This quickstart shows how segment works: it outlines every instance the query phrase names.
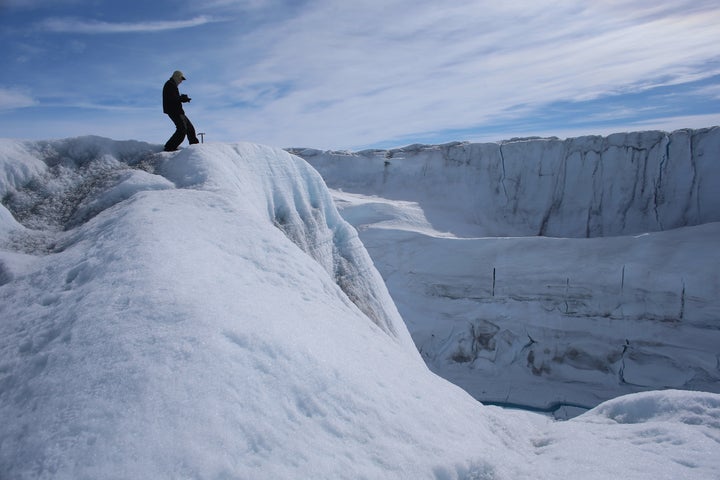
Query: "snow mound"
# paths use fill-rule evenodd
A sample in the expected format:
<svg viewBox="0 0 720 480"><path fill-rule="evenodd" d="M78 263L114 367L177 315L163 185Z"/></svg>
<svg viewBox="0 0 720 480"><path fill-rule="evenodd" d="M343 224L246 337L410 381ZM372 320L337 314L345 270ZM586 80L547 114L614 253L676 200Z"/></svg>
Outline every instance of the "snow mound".
<svg viewBox="0 0 720 480"><path fill-rule="evenodd" d="M281 150L250 144L197 145L177 153L159 153L156 145L87 137L52 142L3 141L0 145L2 201L0 239L0 478L17 479L204 479L347 478L512 479L565 478L559 473L589 470L582 478L607 478L638 463L652 467L630 478L715 478L720 470L717 427L687 424L673 459L666 459L659 445L635 448L615 432L618 425L584 422L557 424L539 416L480 405L460 389L428 371L355 231L339 217L321 177L305 162ZM554 449L554 445L571 443L580 434L583 450ZM601 469L595 468L598 458L621 460ZM704 449L712 454L699 462L694 452ZM632 450L632 460L620 454Z"/></svg>
<svg viewBox="0 0 720 480"><path fill-rule="evenodd" d="M606 402L586 414L586 418L597 417L605 417L621 424L635 424L661 421L681 423L688 425L703 425L715 429L720 429L720 396L707 393L697 393L690 395L684 391L669 390L662 392L647 392L624 396Z"/></svg>
<svg viewBox="0 0 720 480"><path fill-rule="evenodd" d="M174 162L163 162L158 148L134 141L117 142L97 137L83 137L53 142L14 144L0 160L5 169L3 192L4 202L27 228L40 231L72 229L112 206L141 192L179 188L201 188L225 192L239 204L246 203L253 212L267 213L266 219L279 228L295 243L321 265L336 281L350 298L377 324L397 337L396 323L401 323L388 296L375 292L372 282L375 272L354 230L339 217L320 177L305 162L281 152L264 153L255 145L215 147L216 151L192 156L189 151L180 153ZM247 164L236 159L251 156L265 162L259 169L243 169ZM10 216L5 213L1 217L12 227L16 227ZM161 176L143 170L157 168ZM291 171L277 171L289 165L294 166ZM279 155L282 159L281 167L275 158ZM307 181L299 185L297 178L302 178ZM12 157L23 161L11 162Z"/></svg>
<svg viewBox="0 0 720 480"><path fill-rule="evenodd" d="M566 422L555 424L542 435L533 439L538 455L536 468L540 471L548 469L543 463L556 457L584 456L584 461L571 465L561 462L553 467L553 478L621 478L634 479L671 478L688 478L708 480L719 478L720 470L716 457L720 452L719 417L720 397L716 394L667 390L660 392L647 392L628 395L607 402L581 416ZM607 449L617 442L623 443L624 447Z"/></svg>

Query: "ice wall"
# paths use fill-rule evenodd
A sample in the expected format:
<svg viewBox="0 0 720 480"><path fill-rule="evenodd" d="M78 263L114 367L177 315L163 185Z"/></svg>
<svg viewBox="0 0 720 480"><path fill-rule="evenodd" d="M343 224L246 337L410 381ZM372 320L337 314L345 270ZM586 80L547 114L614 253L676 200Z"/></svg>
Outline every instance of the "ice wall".
<svg viewBox="0 0 720 480"><path fill-rule="evenodd" d="M720 127L693 131L647 132L567 139L521 139L485 144L457 143L436 146L416 145L387 151L335 152L294 149L318 169L335 194L343 216L354 225L381 273L424 359L432 370L466 389L481 401L553 411L559 416L573 415L604 400L634 391L669 387L718 391L718 305L717 243L720 214Z"/></svg>
<svg viewBox="0 0 720 480"><path fill-rule="evenodd" d="M371 150L354 153L296 149L292 151L310 162L332 187L350 191L359 189L385 197L423 202L429 200L442 207L431 222L439 228L451 231L459 222L469 226L465 231L452 233L471 236L525 236L588 237L611 236L666 230L720 220L720 126L698 130L680 130L670 133L657 131L581 137L562 140L555 138L514 139L497 143L454 143L433 146L416 145L390 150Z"/></svg>

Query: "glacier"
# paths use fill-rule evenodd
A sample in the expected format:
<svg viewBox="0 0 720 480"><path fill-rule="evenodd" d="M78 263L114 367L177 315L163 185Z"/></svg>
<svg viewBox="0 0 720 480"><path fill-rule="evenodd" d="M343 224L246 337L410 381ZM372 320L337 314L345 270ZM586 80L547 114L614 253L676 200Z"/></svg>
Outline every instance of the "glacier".
<svg viewBox="0 0 720 480"><path fill-rule="evenodd" d="M720 394L674 390L637 393L616 398L575 419L558 423L547 416L484 405L428 369L355 228L341 216L321 176L307 162L280 149L246 143L196 145L176 153L160 153L161 145L90 137L48 141L0 140L0 479L207 479L344 478L481 479L626 478L634 479L717 478L720 471Z"/></svg>
<svg viewBox="0 0 720 480"><path fill-rule="evenodd" d="M398 149L343 152L298 148L289 150L305 158L321 173L334 195L343 216L357 228L428 365L484 402L550 411L561 417L575 415L617 395L661 388L681 388L719 392L720 378L720 313L717 239L720 229L720 127L668 133L653 131L565 139L530 138L479 144L457 142L441 145L412 145Z"/></svg>
<svg viewBox="0 0 720 480"><path fill-rule="evenodd" d="M367 150L356 153L325 151L308 148L294 148L289 150L311 162L330 186L391 199L418 201L433 199L433 217L428 219L436 229L462 236L495 236L606 237L667 230L680 227L720 221L720 193L716 187L720 174L718 151L720 147L720 127L698 130L681 130L670 133L654 131L580 137L563 140L555 138L530 138L491 143L454 142L442 145L415 145L389 150Z"/></svg>

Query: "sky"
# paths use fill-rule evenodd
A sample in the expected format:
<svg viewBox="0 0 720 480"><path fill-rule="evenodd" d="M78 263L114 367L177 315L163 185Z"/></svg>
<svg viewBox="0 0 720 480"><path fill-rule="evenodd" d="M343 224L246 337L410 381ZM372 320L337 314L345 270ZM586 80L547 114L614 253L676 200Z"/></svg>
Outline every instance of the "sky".
<svg viewBox="0 0 720 480"><path fill-rule="evenodd" d="M366 0L358 3L341 0L220 0L196 1L0 0L0 137L42 139L92 135L164 143L175 128L162 111L160 90L175 69L183 71L187 79L179 89L194 99L184 110L207 142L249 141L273 146L355 150L452 141L494 141L523 136L573 136L656 129L699 128L720 125L720 5L714 0L606 0L599 2L556 0L521 0L510 2L475 0Z"/></svg>

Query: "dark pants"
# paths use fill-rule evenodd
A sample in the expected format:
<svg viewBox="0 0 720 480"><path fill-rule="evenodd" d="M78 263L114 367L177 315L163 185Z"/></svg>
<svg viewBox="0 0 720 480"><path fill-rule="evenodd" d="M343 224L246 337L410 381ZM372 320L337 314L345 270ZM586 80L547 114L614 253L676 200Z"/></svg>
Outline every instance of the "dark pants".
<svg viewBox="0 0 720 480"><path fill-rule="evenodd" d="M176 130L170 139L166 143L164 149L166 151L175 151L183 141L186 135L190 144L195 144L199 143L194 126L192 124L188 118L183 114L175 115L167 114L176 126Z"/></svg>

